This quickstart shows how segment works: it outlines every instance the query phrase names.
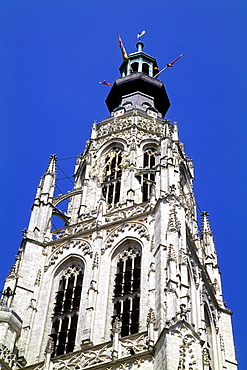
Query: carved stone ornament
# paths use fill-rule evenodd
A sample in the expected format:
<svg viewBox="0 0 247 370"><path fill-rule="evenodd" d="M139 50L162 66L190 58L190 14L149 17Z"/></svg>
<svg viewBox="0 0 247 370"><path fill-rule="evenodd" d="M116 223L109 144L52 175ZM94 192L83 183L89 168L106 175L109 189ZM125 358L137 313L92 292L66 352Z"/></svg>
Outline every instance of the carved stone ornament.
<svg viewBox="0 0 247 370"><path fill-rule="evenodd" d="M95 252L93 263L93 268L98 268L99 266L99 257L98 252Z"/></svg>
<svg viewBox="0 0 247 370"><path fill-rule="evenodd" d="M129 222L130 223L126 223L115 229L108 237L105 244L105 248L102 249L102 255L105 251L105 250L111 247L115 239L120 236L120 235L126 231L131 231L135 233L136 233L138 238L144 238L148 240L150 240L149 232L145 226L139 223Z"/></svg>
<svg viewBox="0 0 247 370"><path fill-rule="evenodd" d="M102 182L105 175L109 175L106 172L106 167L109 166L112 160L115 156L116 154L116 150L112 149L105 154L101 156L96 160L94 162L91 166L90 169L90 176L93 178L97 179L100 183ZM128 151L121 151L122 159L121 163L118 165L119 169L120 169L124 168L128 166L130 162L130 152Z"/></svg>
<svg viewBox="0 0 247 370"><path fill-rule="evenodd" d="M37 273L37 275L35 281L35 285L39 285L38 286L40 285L41 277L41 269L39 269Z"/></svg>
<svg viewBox="0 0 247 370"><path fill-rule="evenodd" d="M98 138L102 136L108 136L110 133L126 129L131 127L132 121L133 121L132 117L128 117L126 118L120 118L111 120L111 121L104 124L99 125L97 131L97 136ZM117 121L117 125L116 123Z"/></svg>
<svg viewBox="0 0 247 370"><path fill-rule="evenodd" d="M220 334L220 343L221 351L225 352L225 348L223 336L224 335Z"/></svg>
<svg viewBox="0 0 247 370"><path fill-rule="evenodd" d="M115 369L118 370L128 370L130 365L128 364L130 363L125 362L127 363L122 364L117 368Z"/></svg>
<svg viewBox="0 0 247 370"><path fill-rule="evenodd" d="M150 204L148 204L141 206L137 206L134 208L131 207L131 208L123 210L119 209L118 211L111 214L108 214L105 220L106 220L107 223L111 223L116 221L119 220L124 220L133 216L135 216L147 213L151 209Z"/></svg>
<svg viewBox="0 0 247 370"><path fill-rule="evenodd" d="M182 248L180 248L179 253L179 257L178 255L179 260L179 264L181 265L185 265L186 267L187 263L187 256L185 250Z"/></svg>
<svg viewBox="0 0 247 370"><path fill-rule="evenodd" d="M57 247L50 257L48 263L45 267L45 271L47 271L50 266L55 264L56 262L63 253L67 250L72 249L79 250L81 255L82 254L84 255L89 254L91 258L92 256L92 249L90 244L84 240L79 239L75 239L73 240L68 242L61 245Z"/></svg>
<svg viewBox="0 0 247 370"><path fill-rule="evenodd" d="M49 337L47 343L45 350L45 354L51 353L50 354L54 351L54 343L53 338Z"/></svg>
<svg viewBox="0 0 247 370"><path fill-rule="evenodd" d="M147 317L147 322L148 324L151 323L155 324L156 322L155 313L153 309L151 308L150 307Z"/></svg>
<svg viewBox="0 0 247 370"><path fill-rule="evenodd" d="M19 268L21 260L21 256L22 256L21 250L20 249L15 258L15 261L11 268L9 272L6 280L9 280L14 279L18 277Z"/></svg>
<svg viewBox="0 0 247 370"><path fill-rule="evenodd" d="M119 318L117 316L113 324L112 328L112 332L115 333L120 333L121 331L121 322Z"/></svg>
<svg viewBox="0 0 247 370"><path fill-rule="evenodd" d="M3 360L10 368L15 368L16 364L16 355L9 350L5 345L1 344L0 345L0 360ZM3 361L0 361L1 362Z"/></svg>
<svg viewBox="0 0 247 370"><path fill-rule="evenodd" d="M80 223L79 225L68 227L62 228L64 229L59 229L59 231L53 231L52 234L53 240L57 240L72 235L82 233L87 230L96 227L96 214L93 214L93 212L91 213L85 213L80 215L80 218L83 218L84 222ZM53 247L56 248L56 246Z"/></svg>
<svg viewBox="0 0 247 370"><path fill-rule="evenodd" d="M210 357L208 349L206 347L204 348L203 349L202 353L203 363L204 365L209 366L210 364Z"/></svg>
<svg viewBox="0 0 247 370"><path fill-rule="evenodd" d="M147 341L147 334L142 334L144 335L139 336L135 339L122 339L121 342L121 357L129 356L129 355L138 353L144 351L148 350Z"/></svg>
<svg viewBox="0 0 247 370"><path fill-rule="evenodd" d="M169 245L168 254L168 261L176 261L176 254L174 248L172 244Z"/></svg>
<svg viewBox="0 0 247 370"><path fill-rule="evenodd" d="M134 363L134 365L138 367L138 368L142 367L140 366L145 363L145 360L142 358L137 359Z"/></svg>
<svg viewBox="0 0 247 370"><path fill-rule="evenodd" d="M181 225L180 221L179 221L177 216L177 212L175 208L174 208L170 211L169 216L167 228L167 232L179 232L181 227Z"/></svg>
<svg viewBox="0 0 247 370"><path fill-rule="evenodd" d="M112 354L112 347L109 345L107 345L95 351L91 350L79 353L76 354L69 357L70 358L55 360L54 362L53 369L56 370L63 370L67 369L74 370L80 370L93 365L95 364L109 362L111 361L112 357L111 352Z"/></svg>

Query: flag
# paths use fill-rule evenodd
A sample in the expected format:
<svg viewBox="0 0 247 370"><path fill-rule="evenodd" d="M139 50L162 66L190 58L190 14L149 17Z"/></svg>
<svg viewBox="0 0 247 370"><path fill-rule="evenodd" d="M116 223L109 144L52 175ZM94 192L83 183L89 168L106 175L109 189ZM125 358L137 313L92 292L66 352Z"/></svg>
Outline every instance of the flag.
<svg viewBox="0 0 247 370"><path fill-rule="evenodd" d="M104 85L111 86L109 87L113 86L113 84L107 83L105 79L103 82L98 82L99 84Z"/></svg>
<svg viewBox="0 0 247 370"><path fill-rule="evenodd" d="M182 54L179 56L174 60L170 63L165 66L169 67L172 67L174 63L178 60L183 56L185 55L183 54Z"/></svg>
<svg viewBox="0 0 247 370"><path fill-rule="evenodd" d="M119 34L118 35L118 43L122 53L123 60L127 61L128 60L128 56L125 49L121 38Z"/></svg>

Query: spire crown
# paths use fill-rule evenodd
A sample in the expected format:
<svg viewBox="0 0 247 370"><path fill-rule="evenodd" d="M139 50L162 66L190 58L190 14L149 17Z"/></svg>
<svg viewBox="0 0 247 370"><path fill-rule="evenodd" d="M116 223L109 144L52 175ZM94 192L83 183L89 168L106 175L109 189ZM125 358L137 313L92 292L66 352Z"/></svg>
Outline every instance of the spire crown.
<svg viewBox="0 0 247 370"><path fill-rule="evenodd" d="M212 235L212 232L208 216L209 216L209 213L204 211L203 213L202 211L202 234L207 234Z"/></svg>
<svg viewBox="0 0 247 370"><path fill-rule="evenodd" d="M143 52L144 44L142 41L138 41L136 45L137 49L137 51L129 54L127 60L124 60L119 69L121 74L121 77L124 77L133 74L133 73L140 72L149 76L152 77L157 74L159 70L158 67L156 59L149 55Z"/></svg>
<svg viewBox="0 0 247 370"><path fill-rule="evenodd" d="M50 174L52 175L56 173L56 164L58 157L54 154L50 156L50 160L46 170L45 173L45 175Z"/></svg>
<svg viewBox="0 0 247 370"><path fill-rule="evenodd" d="M158 117L163 118L170 106L170 102L163 83L155 78L154 77L159 71L156 59L149 55L143 52L144 45L140 39L136 44L137 48L137 51L129 54L120 67L121 78L116 80L106 99L106 104L112 116L119 116L128 110L135 108L139 109L154 118ZM123 105L128 103L128 107ZM150 106L147 107L147 102Z"/></svg>
<svg viewBox="0 0 247 370"><path fill-rule="evenodd" d="M144 47L144 43L142 41L138 41L136 45L138 52L141 52Z"/></svg>

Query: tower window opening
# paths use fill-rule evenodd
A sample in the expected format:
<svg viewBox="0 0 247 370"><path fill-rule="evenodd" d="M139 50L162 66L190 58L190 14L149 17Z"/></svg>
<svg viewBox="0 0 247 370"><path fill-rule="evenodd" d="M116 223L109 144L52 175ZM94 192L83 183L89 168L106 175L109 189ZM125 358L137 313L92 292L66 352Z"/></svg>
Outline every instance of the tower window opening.
<svg viewBox="0 0 247 370"><path fill-rule="evenodd" d="M132 71L134 72L138 72L139 64L138 62L135 62L131 64Z"/></svg>
<svg viewBox="0 0 247 370"><path fill-rule="evenodd" d="M120 199L121 181L122 171L121 167L122 157L122 151L119 149L113 149L107 156L105 162L105 170L103 184L102 193L106 200L110 204L117 204Z"/></svg>
<svg viewBox="0 0 247 370"><path fill-rule="evenodd" d="M114 296L113 300L114 304L114 308L112 324L118 316L121 323L121 337L127 336L139 332L139 317L140 295L140 280L141 258L140 253L136 249L130 248L124 251L119 257L117 265L117 271L115 277L114 292Z"/></svg>
<svg viewBox="0 0 247 370"><path fill-rule="evenodd" d="M142 202L146 201L150 198L152 190L152 188L155 184L155 175L154 171L152 172L149 170L154 170L156 164L156 160L157 152L153 148L145 150L143 157L143 165L144 171L146 168L147 172L143 173L142 180Z"/></svg>
<svg viewBox="0 0 247 370"><path fill-rule="evenodd" d="M142 66L142 72L149 75L149 65L147 63L143 63Z"/></svg>
<svg viewBox="0 0 247 370"><path fill-rule="evenodd" d="M53 316L52 321L52 331L51 336L54 342L54 350L51 357L53 357L65 354L74 351L78 318L78 314L81 297L82 284L83 280L83 269L78 265L73 264L64 271L59 283L58 292L57 290Z"/></svg>

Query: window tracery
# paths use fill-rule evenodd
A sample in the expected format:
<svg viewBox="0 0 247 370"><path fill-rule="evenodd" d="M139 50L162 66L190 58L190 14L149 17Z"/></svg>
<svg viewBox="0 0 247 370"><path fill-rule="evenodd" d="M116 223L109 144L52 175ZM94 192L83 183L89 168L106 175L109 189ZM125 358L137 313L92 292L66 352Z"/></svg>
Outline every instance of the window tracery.
<svg viewBox="0 0 247 370"><path fill-rule="evenodd" d="M139 64L138 62L133 62L132 64L131 62L131 67L133 72L138 72Z"/></svg>
<svg viewBox="0 0 247 370"><path fill-rule="evenodd" d="M118 317L121 323L121 337L127 336L139 332L139 317L140 295L141 260L141 256L139 251L132 247L129 247L128 249L119 254L117 262L117 269L115 277L114 292L114 299L113 297L114 309L112 322L113 324Z"/></svg>
<svg viewBox="0 0 247 370"><path fill-rule="evenodd" d="M203 351L204 363L208 365L209 370L210 370L213 368L209 365L212 365L213 360L212 355L213 348L212 344L212 330L211 323L208 310L206 304L204 304L204 316L206 331L206 342Z"/></svg>
<svg viewBox="0 0 247 370"><path fill-rule="evenodd" d="M113 148L107 155L105 161L105 167L103 185L102 192L104 197L109 204L117 204L120 199L121 180L122 172L122 150L119 148Z"/></svg>
<svg viewBox="0 0 247 370"><path fill-rule="evenodd" d="M52 331L51 336L54 342L54 350L52 356L53 357L65 354L73 351L74 349L77 326L79 308L81 299L81 294L83 278L83 268L77 264L72 264L64 270L60 279L58 289L56 296L54 310L52 320Z"/></svg>
<svg viewBox="0 0 247 370"><path fill-rule="evenodd" d="M154 169L156 164L157 151L153 148L149 148L144 151L143 158L143 168L147 171L143 173L142 182L142 200L143 202L148 200L149 199L150 199L152 188L155 184L155 173Z"/></svg>

